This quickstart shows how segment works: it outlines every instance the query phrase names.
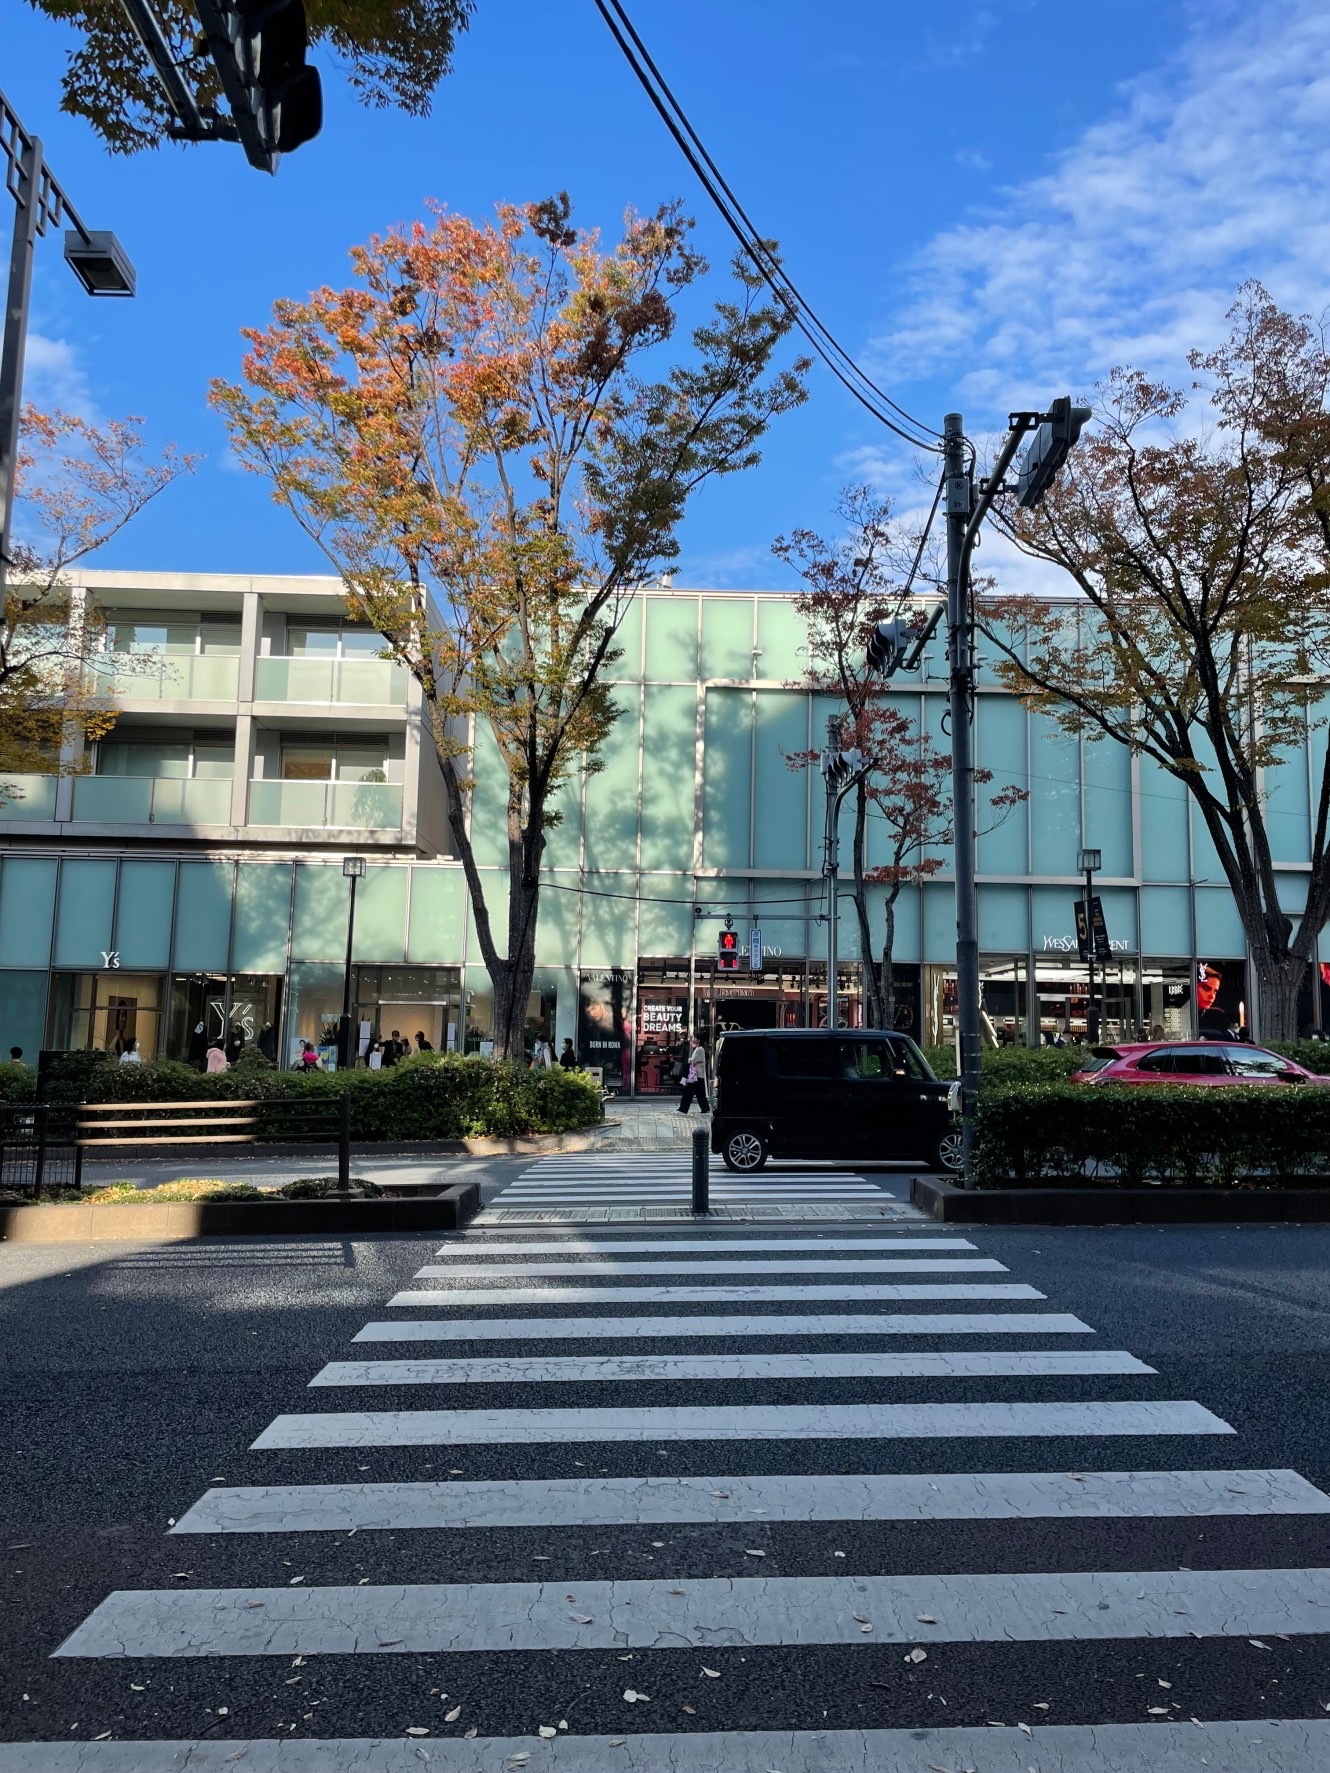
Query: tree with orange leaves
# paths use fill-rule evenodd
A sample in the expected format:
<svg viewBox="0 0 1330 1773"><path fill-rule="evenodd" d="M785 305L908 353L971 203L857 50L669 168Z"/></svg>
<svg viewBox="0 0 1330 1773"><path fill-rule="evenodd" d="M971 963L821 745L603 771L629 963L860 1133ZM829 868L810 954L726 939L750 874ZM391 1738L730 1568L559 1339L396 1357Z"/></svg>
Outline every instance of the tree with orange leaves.
<svg viewBox="0 0 1330 1773"><path fill-rule="evenodd" d="M91 602L70 603L68 568L105 544L183 473L192 471L196 458L179 455L170 445L154 460L145 453L140 421L133 417L96 424L60 411L44 412L29 403L23 410L16 463L14 536L11 559L0 570L4 604L0 620L0 802L22 797L11 777L26 774L78 773L87 767L86 743L107 733L116 720L106 681L98 672L104 627L100 613Z"/></svg>
<svg viewBox="0 0 1330 1773"><path fill-rule="evenodd" d="M736 259L737 293L694 330L690 356L669 353L681 299L707 270L676 204L628 221L611 251L573 225L566 193L538 204L501 207L484 225L433 207L430 221L395 229L353 251L354 284L277 304L271 327L246 332L245 386L214 382L212 392L242 463L263 475L340 575L352 610L374 626L421 687L448 792L450 829L468 884L480 948L493 984L496 1049L509 1058L522 1054L547 832L560 821L559 792L576 767L595 772L602 743L618 713L603 673L620 656L614 636L639 583L679 552L676 535L688 498L704 481L754 465L769 422L804 399L804 361L774 370L773 357L792 319L761 299L761 277ZM492 731L504 772L508 866L507 935L499 936L473 848L468 816L477 723Z"/></svg>

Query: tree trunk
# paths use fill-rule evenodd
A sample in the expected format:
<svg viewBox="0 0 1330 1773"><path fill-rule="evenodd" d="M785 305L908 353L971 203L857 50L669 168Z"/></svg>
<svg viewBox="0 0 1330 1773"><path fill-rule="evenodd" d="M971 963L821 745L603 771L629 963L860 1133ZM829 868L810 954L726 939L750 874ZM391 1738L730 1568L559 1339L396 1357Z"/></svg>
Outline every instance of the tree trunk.
<svg viewBox="0 0 1330 1773"><path fill-rule="evenodd" d="M895 903L899 888L888 893L885 906L885 924L881 966L884 1019L883 1026L889 1030L895 1027L895 1010L893 956L895 929Z"/></svg>
<svg viewBox="0 0 1330 1773"><path fill-rule="evenodd" d="M1307 962L1289 955L1277 957L1257 954L1254 958L1257 981L1258 1025L1262 1042L1293 1042L1299 1035L1298 1008Z"/></svg>
<svg viewBox="0 0 1330 1773"><path fill-rule="evenodd" d="M872 934L868 911L865 875L866 828L868 800L865 782L860 781L856 789L856 814L852 849L853 859L854 901L858 926L860 953L863 958L866 992L865 1004L867 1025L874 1028L889 1028L891 1024L885 993L888 988L874 966Z"/></svg>

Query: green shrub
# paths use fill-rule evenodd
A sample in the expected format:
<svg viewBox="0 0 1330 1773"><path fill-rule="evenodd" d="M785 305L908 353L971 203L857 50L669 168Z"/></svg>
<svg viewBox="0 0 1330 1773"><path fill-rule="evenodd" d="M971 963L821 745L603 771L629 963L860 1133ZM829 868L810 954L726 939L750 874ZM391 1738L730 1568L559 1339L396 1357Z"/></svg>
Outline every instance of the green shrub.
<svg viewBox="0 0 1330 1773"><path fill-rule="evenodd" d="M1292 1042L1264 1043L1271 1050L1289 1058L1314 1074L1330 1076L1330 1043L1311 1040L1301 1040Z"/></svg>
<svg viewBox="0 0 1330 1773"><path fill-rule="evenodd" d="M1070 1044L1064 1048L1011 1046L983 1049L981 1056L981 1085L1006 1085L1021 1082L1055 1082L1064 1079L1083 1065L1091 1050L1084 1046ZM923 1048L925 1057L938 1078L950 1079L958 1076L954 1048L949 1046Z"/></svg>
<svg viewBox="0 0 1330 1773"><path fill-rule="evenodd" d="M35 1095L35 1073L23 1063L0 1062L0 1103L21 1103L33 1100Z"/></svg>
<svg viewBox="0 0 1330 1773"><path fill-rule="evenodd" d="M1116 1188L1152 1183L1177 1186L1230 1185L1253 1182L1269 1186L1314 1179L1330 1185L1330 1088L1271 1085L1240 1087L1085 1086L1019 1083L980 1093L976 1131L975 1174L980 1186L992 1187L1091 1182Z"/></svg>

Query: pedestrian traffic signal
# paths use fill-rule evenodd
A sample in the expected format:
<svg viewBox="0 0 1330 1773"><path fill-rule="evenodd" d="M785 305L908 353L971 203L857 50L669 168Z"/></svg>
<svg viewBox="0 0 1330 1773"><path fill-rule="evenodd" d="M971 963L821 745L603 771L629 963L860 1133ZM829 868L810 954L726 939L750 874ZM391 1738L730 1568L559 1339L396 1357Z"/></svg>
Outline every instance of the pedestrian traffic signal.
<svg viewBox="0 0 1330 1773"><path fill-rule="evenodd" d="M899 619L877 622L869 638L867 649L867 662L870 669L888 677L903 667L915 638L911 624Z"/></svg>
<svg viewBox="0 0 1330 1773"><path fill-rule="evenodd" d="M307 24L302 0L197 0L198 9L239 137L251 166L274 173L279 159L318 134L323 120L320 74L306 64Z"/></svg>
<svg viewBox="0 0 1330 1773"><path fill-rule="evenodd" d="M724 930L718 933L717 946L717 971L722 972L736 972L740 970L740 940L738 932L733 930Z"/></svg>

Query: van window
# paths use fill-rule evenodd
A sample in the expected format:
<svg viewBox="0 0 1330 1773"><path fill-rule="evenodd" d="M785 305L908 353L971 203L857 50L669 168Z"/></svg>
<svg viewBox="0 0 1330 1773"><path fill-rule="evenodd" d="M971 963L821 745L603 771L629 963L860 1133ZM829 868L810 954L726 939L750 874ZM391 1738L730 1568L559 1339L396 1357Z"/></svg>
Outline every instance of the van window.
<svg viewBox="0 0 1330 1773"><path fill-rule="evenodd" d="M895 1067L904 1073L910 1081L934 1081L932 1074L923 1056L911 1040L897 1038L890 1043Z"/></svg>
<svg viewBox="0 0 1330 1773"><path fill-rule="evenodd" d="M722 1035L716 1057L716 1075L728 1080L742 1077L749 1077L760 1073L762 1066L763 1043L755 1040L730 1040Z"/></svg>
<svg viewBox="0 0 1330 1773"><path fill-rule="evenodd" d="M817 1078L826 1079L839 1074L839 1069L833 1070L833 1061L840 1057L838 1050L843 1043L820 1039L779 1040L774 1041L776 1076L790 1078Z"/></svg>

